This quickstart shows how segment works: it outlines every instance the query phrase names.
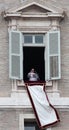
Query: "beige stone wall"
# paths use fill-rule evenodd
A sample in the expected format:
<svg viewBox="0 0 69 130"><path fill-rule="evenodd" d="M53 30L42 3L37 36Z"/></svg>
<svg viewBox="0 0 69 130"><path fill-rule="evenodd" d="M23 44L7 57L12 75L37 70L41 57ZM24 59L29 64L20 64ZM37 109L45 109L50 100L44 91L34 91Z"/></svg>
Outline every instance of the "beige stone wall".
<svg viewBox="0 0 69 130"><path fill-rule="evenodd" d="M10 1L6 0L0 0L0 96L2 97L6 96L10 96L11 92L11 87L12 89L11 84L12 86L11 81L9 78L9 46L8 41L9 43L8 34L8 25L7 20L6 22L3 16L4 9L5 10L6 10L14 6L12 5L16 5L15 6L19 4L19 0L18 1L14 0L13 1L9 0Z"/></svg>
<svg viewBox="0 0 69 130"><path fill-rule="evenodd" d="M9 73L8 74L9 68L9 54L8 56L9 53L8 46L9 48L8 43L8 34L7 23L4 19L1 13L0 16L0 96L8 96L8 94L10 91L10 85L11 87L10 81L8 77L9 77L8 75Z"/></svg>
<svg viewBox="0 0 69 130"><path fill-rule="evenodd" d="M64 18L65 19L61 21L60 24L61 28L60 26L61 32L61 76L62 76L60 81L59 82L59 89L62 97L63 96L69 97L69 8L68 10L69 6L68 8L69 2L68 0L66 1L62 0L62 2L60 2L65 12Z"/></svg>
<svg viewBox="0 0 69 130"><path fill-rule="evenodd" d="M9 53L8 30L8 24L3 17L3 12L5 9L9 9L9 8L14 6L19 5L22 0L0 0L0 97L9 96L10 96L11 92L12 85L11 84L11 80L9 78ZM65 16L63 20L61 22L60 20L61 37L61 69L62 79L60 80L59 81L58 87L60 91L60 95L63 97L69 97L69 0L52 0L48 0L52 3L63 8L65 12ZM19 111L14 109L1 109L0 107L0 130L19 130ZM67 110L61 109L58 110L60 117L60 123L59 123L50 129L52 130L69 130L69 111ZM29 0L31 1L33 0ZM35 0L37 1L39 0ZM42 1L44 0L40 0Z"/></svg>
<svg viewBox="0 0 69 130"><path fill-rule="evenodd" d="M8 32L7 28L8 24L7 23L4 19L2 15L2 11L3 11L12 7L15 6L19 5L22 1L23 0L17 0L19 1L13 0L14 1L8 0L10 1L6 0L0 0L0 96L8 96L10 94L11 90L11 80L10 82L8 73L9 69L9 57L8 42ZM60 81L59 79L59 84L58 84L61 96L65 96L65 97L67 96L68 98L69 94L69 0L61 0L63 1L57 0L55 0L49 1L57 6L59 6L59 8L63 8L65 12L65 16L63 20L61 21L60 21L61 37L61 72L62 76ZM34 0L30 0L28 1L32 1ZM49 0L47 0L48 3ZM42 1L44 0L40 0ZM46 2L45 0L44 2ZM27 3L27 0L26 1Z"/></svg>
<svg viewBox="0 0 69 130"><path fill-rule="evenodd" d="M19 130L19 122L18 118L19 120L18 116L18 112L17 111L12 109L13 110L8 109L2 110L4 109L0 110L0 130Z"/></svg>
<svg viewBox="0 0 69 130"><path fill-rule="evenodd" d="M69 111L67 111L63 109L64 110L59 110L60 119L60 123L59 123L53 127L52 126L52 130L62 130L60 129L65 130L69 130Z"/></svg>
<svg viewBox="0 0 69 130"><path fill-rule="evenodd" d="M4 129L9 130L14 130L12 129L17 130L21 130L20 127L20 125L22 125L24 120L19 120L20 114L21 114L25 111L27 114L27 111L20 109L22 110L18 109L3 109L1 110L0 108L0 130L6 130ZM51 127L51 130L62 130L60 129L65 130L69 130L69 111L67 110L61 109L63 110L59 109L58 108L58 112L60 117L60 122L56 124ZM29 117L28 118L29 120ZM22 122L19 122L20 121Z"/></svg>

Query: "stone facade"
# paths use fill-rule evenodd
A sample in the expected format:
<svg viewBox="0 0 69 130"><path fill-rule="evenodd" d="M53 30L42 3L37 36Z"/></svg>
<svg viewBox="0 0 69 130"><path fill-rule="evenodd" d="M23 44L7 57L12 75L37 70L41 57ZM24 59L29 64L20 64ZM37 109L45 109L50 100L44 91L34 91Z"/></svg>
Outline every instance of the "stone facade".
<svg viewBox="0 0 69 130"><path fill-rule="evenodd" d="M50 29L51 28L50 25L55 29L56 25L58 30L59 28L60 30L60 39L61 45L60 43L61 49L61 79L57 81L54 81L49 83L47 88L46 88L51 102L56 108L57 109L60 116L60 123L54 126L47 129L48 130L69 130L69 85L69 0L61 0L63 1L57 0L34 0L36 1L30 0L8 0L0 0L0 130L6 130L4 129L11 130L24 130L24 119L28 120L31 119L35 119L35 117L33 113L32 108L30 103L24 86L23 81L20 82L15 80L11 80L9 77L9 38L8 31L11 29L15 30L17 29L21 31L28 32L28 31L35 32L46 31ZM64 17L60 16L58 16L63 18L56 18L58 19L57 22L55 22L53 17L52 16L53 21L49 22L47 18L47 22L44 22L42 18L41 18L38 20L30 20L33 18L28 19L28 18L23 19L21 15L21 18L20 19L18 15L16 20L12 18L14 16L8 16L8 14L11 15L11 12L16 12L20 9L26 11L23 7L22 9L22 5L24 6L29 5L34 2L39 3L40 6L41 4L41 10L38 6L38 12L40 11L45 11L42 8L43 7L47 6L47 9L58 12L63 12ZM35 11L35 7L33 10L33 4L31 10ZM30 12L29 8L28 8L26 13ZM18 86L18 82L21 87L16 87ZM37 25L41 27L37 29ZM47 26L49 27L45 28L47 24ZM15 14L13 13L12 13L13 15ZM41 21L41 23L38 22ZM30 28L27 27L31 26L30 27ZM24 24L23 22L24 19ZM35 24L36 21L36 26ZM32 29L31 27L32 24Z"/></svg>

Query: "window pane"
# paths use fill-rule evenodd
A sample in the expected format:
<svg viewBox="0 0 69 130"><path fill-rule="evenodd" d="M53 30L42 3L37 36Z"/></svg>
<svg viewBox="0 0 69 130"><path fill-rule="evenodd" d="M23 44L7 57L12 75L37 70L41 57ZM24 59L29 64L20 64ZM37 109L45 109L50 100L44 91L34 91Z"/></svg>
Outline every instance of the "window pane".
<svg viewBox="0 0 69 130"><path fill-rule="evenodd" d="M43 43L43 35L36 35L35 38L35 43Z"/></svg>
<svg viewBox="0 0 69 130"><path fill-rule="evenodd" d="M24 130L40 130L40 129L37 124L37 123L33 121L34 122L30 121L28 122L24 122Z"/></svg>
<svg viewBox="0 0 69 130"><path fill-rule="evenodd" d="M58 77L58 71L59 73L58 68L58 57L57 56L53 56L51 57L50 58L50 77Z"/></svg>
<svg viewBox="0 0 69 130"><path fill-rule="evenodd" d="M24 35L24 43L32 43L32 35Z"/></svg>
<svg viewBox="0 0 69 130"><path fill-rule="evenodd" d="M35 130L35 127L33 126L25 126L25 129L23 130Z"/></svg>

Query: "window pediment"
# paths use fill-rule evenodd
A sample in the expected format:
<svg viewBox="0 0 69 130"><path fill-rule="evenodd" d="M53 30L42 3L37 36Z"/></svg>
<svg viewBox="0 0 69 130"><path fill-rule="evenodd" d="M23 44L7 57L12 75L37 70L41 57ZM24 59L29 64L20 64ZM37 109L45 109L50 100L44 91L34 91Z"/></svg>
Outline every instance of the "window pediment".
<svg viewBox="0 0 69 130"><path fill-rule="evenodd" d="M33 2L29 3L29 1L25 2L27 1L24 1L23 5L16 7L7 11L5 11L5 13L4 17L31 17L32 14L32 17L63 17L63 10L52 5L46 2L40 3L42 2L37 3L39 2Z"/></svg>

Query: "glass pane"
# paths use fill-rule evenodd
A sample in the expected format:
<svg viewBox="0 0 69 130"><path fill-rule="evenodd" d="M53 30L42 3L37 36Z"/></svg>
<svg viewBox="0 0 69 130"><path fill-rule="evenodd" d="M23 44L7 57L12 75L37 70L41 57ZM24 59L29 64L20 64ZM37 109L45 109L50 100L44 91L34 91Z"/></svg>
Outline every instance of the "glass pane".
<svg viewBox="0 0 69 130"><path fill-rule="evenodd" d="M58 77L58 57L57 56L54 56L50 57L50 77Z"/></svg>
<svg viewBox="0 0 69 130"><path fill-rule="evenodd" d="M24 43L32 43L32 35L24 35Z"/></svg>
<svg viewBox="0 0 69 130"><path fill-rule="evenodd" d="M35 130L35 127L33 126L25 126L25 129L23 130Z"/></svg>
<svg viewBox="0 0 69 130"><path fill-rule="evenodd" d="M43 43L43 35L36 35L35 38L35 43Z"/></svg>
<svg viewBox="0 0 69 130"><path fill-rule="evenodd" d="M30 122L25 122L24 125L24 130L40 130L40 129L37 124L37 123L33 121L28 121Z"/></svg>

